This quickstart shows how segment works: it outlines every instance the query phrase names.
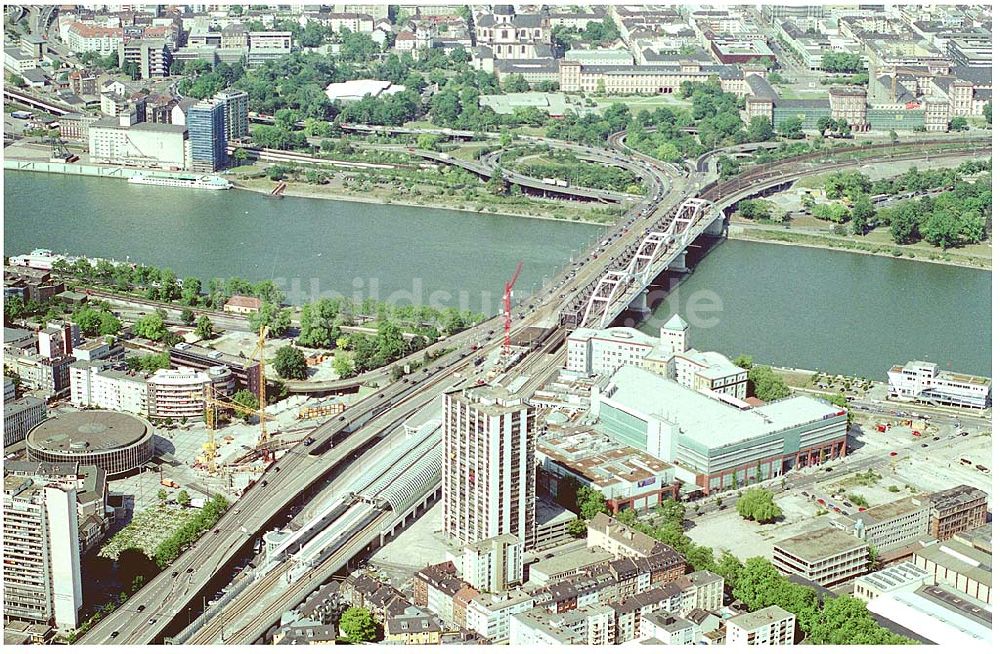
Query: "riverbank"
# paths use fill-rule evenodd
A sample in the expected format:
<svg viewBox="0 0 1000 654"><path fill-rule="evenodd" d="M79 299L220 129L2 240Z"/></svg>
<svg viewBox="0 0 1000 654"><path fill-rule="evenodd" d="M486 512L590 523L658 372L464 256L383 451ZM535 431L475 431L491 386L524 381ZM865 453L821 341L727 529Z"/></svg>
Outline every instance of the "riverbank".
<svg viewBox="0 0 1000 654"><path fill-rule="evenodd" d="M990 258L951 252L935 252L907 247L863 242L847 237L830 236L739 225L730 225L728 237L737 240L768 243L779 245L788 245L871 255L961 267L987 271L992 270L992 262Z"/></svg>
<svg viewBox="0 0 1000 654"><path fill-rule="evenodd" d="M424 201L420 198L410 198L397 196L383 197L371 194L367 195L356 194L339 189L288 180L284 195L296 197L380 205L393 205L454 211L573 223L607 227L614 224L618 219L600 220L588 219L577 213L562 216L554 215L552 211L564 212L568 209L575 211L587 211L587 207L579 207L565 203L549 208L542 202L534 203L520 212L507 207L502 209L484 206L480 203L458 200L451 202ZM276 184L268 179L243 179L233 176L223 176L234 184L234 189L269 195Z"/></svg>

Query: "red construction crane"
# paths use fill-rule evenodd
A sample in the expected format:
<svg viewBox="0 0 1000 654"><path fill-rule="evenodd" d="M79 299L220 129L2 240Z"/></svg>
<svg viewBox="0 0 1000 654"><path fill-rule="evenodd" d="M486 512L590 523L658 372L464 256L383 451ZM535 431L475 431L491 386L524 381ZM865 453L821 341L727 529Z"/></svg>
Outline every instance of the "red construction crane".
<svg viewBox="0 0 1000 654"><path fill-rule="evenodd" d="M510 352L511 305L511 294L513 287L517 280L522 269L523 262L519 262L513 275L509 282L505 283L503 299L504 323L504 330L503 355L505 357L509 356Z"/></svg>

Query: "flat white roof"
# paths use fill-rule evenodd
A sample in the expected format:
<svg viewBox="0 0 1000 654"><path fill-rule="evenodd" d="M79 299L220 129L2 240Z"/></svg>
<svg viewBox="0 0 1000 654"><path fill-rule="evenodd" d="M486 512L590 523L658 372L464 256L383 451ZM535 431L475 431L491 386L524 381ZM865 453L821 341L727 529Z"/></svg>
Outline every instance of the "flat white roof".
<svg viewBox="0 0 1000 654"><path fill-rule="evenodd" d="M633 366L623 366L611 377L602 397L607 397L608 390L614 388L610 398L634 411L658 418L678 426L681 434L710 448L720 447L842 414L843 410L819 399L803 396L794 396L751 410L741 410L686 387L674 381Z"/></svg>
<svg viewBox="0 0 1000 654"><path fill-rule="evenodd" d="M401 90L405 87L394 85L390 81L375 80L354 80L345 82L329 84L326 89L326 94L331 101L337 99L362 99L366 94L376 97L383 93L392 94Z"/></svg>

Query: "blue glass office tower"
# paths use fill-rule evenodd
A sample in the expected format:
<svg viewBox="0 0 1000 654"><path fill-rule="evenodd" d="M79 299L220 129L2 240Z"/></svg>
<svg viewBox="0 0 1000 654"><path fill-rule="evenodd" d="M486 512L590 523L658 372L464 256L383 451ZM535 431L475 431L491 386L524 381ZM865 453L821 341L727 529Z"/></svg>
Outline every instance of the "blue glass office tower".
<svg viewBox="0 0 1000 654"><path fill-rule="evenodd" d="M191 153L191 168L196 172L214 172L224 167L226 163L225 103L217 100L205 100L190 107L186 117Z"/></svg>

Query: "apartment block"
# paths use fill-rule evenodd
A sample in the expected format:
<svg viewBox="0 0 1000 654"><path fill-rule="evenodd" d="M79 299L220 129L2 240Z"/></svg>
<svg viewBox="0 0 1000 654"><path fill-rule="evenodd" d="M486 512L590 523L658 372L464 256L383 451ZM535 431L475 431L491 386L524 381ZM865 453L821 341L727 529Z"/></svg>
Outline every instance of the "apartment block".
<svg viewBox="0 0 1000 654"><path fill-rule="evenodd" d="M26 396L15 400L4 400L4 448L23 440L30 429L45 419L47 415L47 407L45 402L35 397Z"/></svg>
<svg viewBox="0 0 1000 654"><path fill-rule="evenodd" d="M743 614L726 620L726 645L748 646L755 645L794 645L796 619L795 615L776 606L770 606L751 613Z"/></svg>
<svg viewBox="0 0 1000 654"><path fill-rule="evenodd" d="M512 534L502 534L492 538L466 545L463 550L463 560L462 577L465 582L482 591L500 593L520 584L524 581L523 545L517 537Z"/></svg>
<svg viewBox="0 0 1000 654"><path fill-rule="evenodd" d="M4 479L3 520L4 554L4 619L18 619L32 622L53 623L60 629L75 629L79 623L79 611L82 605L82 585L80 569L76 491L72 486L53 483L42 485L27 477L7 475Z"/></svg>
<svg viewBox="0 0 1000 654"><path fill-rule="evenodd" d="M517 536L527 550L532 547L535 518L535 474L534 469L535 409L504 389L481 385L447 392L443 395L443 461L442 468L444 533L459 543L472 543L508 533Z"/></svg>

